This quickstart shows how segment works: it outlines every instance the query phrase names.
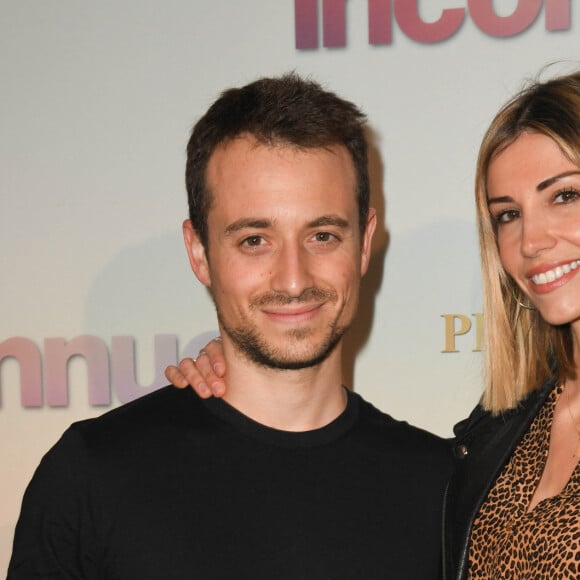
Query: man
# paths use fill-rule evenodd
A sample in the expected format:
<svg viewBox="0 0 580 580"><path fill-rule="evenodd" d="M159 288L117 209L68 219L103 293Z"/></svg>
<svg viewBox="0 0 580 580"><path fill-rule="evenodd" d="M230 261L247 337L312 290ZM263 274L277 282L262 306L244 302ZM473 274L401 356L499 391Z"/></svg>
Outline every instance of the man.
<svg viewBox="0 0 580 580"><path fill-rule="evenodd" d="M186 176L190 217L182 226L190 263L197 278L210 289L216 308L228 372L228 391L223 399L199 399L191 390L163 389L96 419L74 424L43 460L25 494L8 578L167 579L201 578L296 579L429 579L439 577L441 497L448 474L447 445L436 437L387 417L341 385L341 343L356 311L360 278L367 269L376 217L370 208L363 116L354 105L292 74L225 91L196 125L189 142Z"/></svg>

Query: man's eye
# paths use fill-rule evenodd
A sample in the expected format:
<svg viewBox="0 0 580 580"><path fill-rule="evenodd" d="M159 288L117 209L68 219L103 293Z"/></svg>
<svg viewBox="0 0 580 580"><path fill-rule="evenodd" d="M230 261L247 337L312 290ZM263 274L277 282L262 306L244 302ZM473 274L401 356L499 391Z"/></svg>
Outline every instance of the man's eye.
<svg viewBox="0 0 580 580"><path fill-rule="evenodd" d="M337 238L336 237L336 236L328 232L319 232L315 234L315 241L323 243L332 241Z"/></svg>
<svg viewBox="0 0 580 580"><path fill-rule="evenodd" d="M248 247L258 247L262 244L263 240L264 239L260 236L251 236L243 240L242 245Z"/></svg>

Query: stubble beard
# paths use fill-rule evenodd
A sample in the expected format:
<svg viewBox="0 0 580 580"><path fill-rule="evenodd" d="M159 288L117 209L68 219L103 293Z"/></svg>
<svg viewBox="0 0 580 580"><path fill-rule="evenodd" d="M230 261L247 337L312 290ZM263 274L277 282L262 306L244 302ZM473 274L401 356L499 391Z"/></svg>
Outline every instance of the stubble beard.
<svg viewBox="0 0 580 580"><path fill-rule="evenodd" d="M271 345L263 334L247 319L236 326L230 326L216 305L218 318L222 329L231 339L236 349L257 365L272 369L285 370L297 370L316 366L326 359L338 345L350 325L339 325L336 319L329 324L328 331L319 345L313 345L307 352L295 353L295 347L304 350L299 344L306 341L314 334L312 328L297 328L288 331L284 336L289 346L285 349ZM251 301L250 306L252 310L269 305L281 305L301 303L324 299L329 302L337 302L336 293L313 288L309 288L296 298L276 293L267 294Z"/></svg>

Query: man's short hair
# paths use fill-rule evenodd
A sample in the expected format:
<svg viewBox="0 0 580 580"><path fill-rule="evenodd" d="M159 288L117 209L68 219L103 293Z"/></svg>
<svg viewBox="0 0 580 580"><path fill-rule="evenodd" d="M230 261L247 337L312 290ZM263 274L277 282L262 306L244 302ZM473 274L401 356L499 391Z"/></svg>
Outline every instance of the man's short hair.
<svg viewBox="0 0 580 580"><path fill-rule="evenodd" d="M369 208L369 182L366 139L364 132L365 115L353 104L324 89L316 82L303 79L292 72L280 77L260 79L245 86L224 91L194 127L187 148L186 181L190 219L206 250L208 246L207 218L212 202L212 195L207 186L206 173L210 157L216 149L241 136L248 135L266 145L288 145L303 149L322 148L340 145L347 149L352 159L356 174L356 193L359 212L360 230L364 231Z"/></svg>

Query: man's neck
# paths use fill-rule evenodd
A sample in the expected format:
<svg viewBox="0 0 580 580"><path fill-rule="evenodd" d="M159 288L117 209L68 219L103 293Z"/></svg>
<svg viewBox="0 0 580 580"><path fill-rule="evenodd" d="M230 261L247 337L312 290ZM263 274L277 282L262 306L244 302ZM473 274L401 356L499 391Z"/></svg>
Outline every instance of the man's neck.
<svg viewBox="0 0 580 580"><path fill-rule="evenodd" d="M341 352L340 345L323 361L318 366L297 370L282 370L263 367L251 362L242 354L229 345L224 345L227 369L227 390L224 400L239 411L254 420L266 426L280 430L302 432L324 427L338 417L345 410L347 398L345 390L341 383Z"/></svg>

